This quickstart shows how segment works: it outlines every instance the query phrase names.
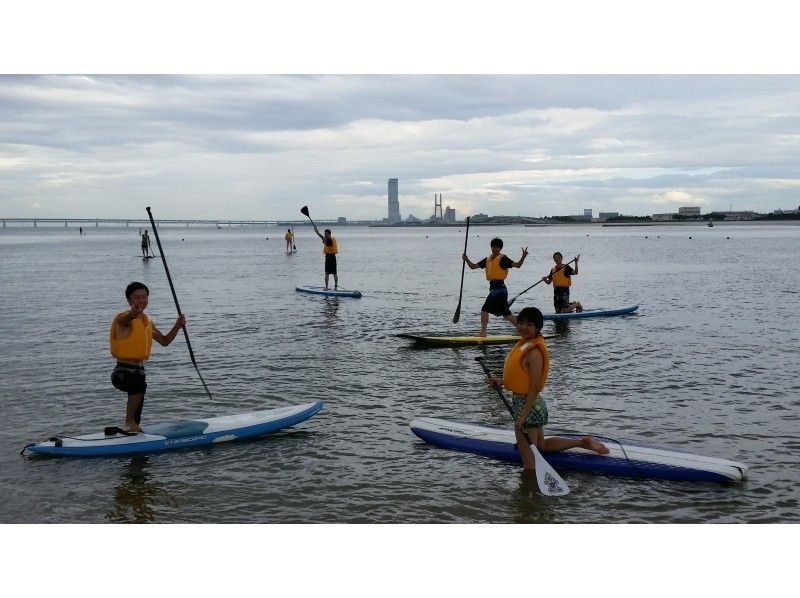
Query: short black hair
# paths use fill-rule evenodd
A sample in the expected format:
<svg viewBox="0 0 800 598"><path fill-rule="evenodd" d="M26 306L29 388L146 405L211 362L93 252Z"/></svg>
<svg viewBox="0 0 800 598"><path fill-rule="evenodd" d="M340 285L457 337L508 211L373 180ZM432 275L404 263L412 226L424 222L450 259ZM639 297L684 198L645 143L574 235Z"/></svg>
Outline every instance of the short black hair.
<svg viewBox="0 0 800 598"><path fill-rule="evenodd" d="M563 260L563 255L562 255L560 251L559 253L558 251L553 254L553 258L554 260L556 255L557 255L562 257Z"/></svg>
<svg viewBox="0 0 800 598"><path fill-rule="evenodd" d="M125 290L125 295L128 300L134 292L141 289L145 290L149 297L149 290L147 286L140 282L134 281L127 286Z"/></svg>
<svg viewBox="0 0 800 598"><path fill-rule="evenodd" d="M490 242L490 247L494 247L496 246L502 249L503 245L503 241L499 238L493 238Z"/></svg>
<svg viewBox="0 0 800 598"><path fill-rule="evenodd" d="M330 234L331 230L332 229L326 228L325 231L326 233Z"/></svg>
<svg viewBox="0 0 800 598"><path fill-rule="evenodd" d="M540 332L543 325L543 317L542 313L538 308L532 307L526 307L519 312L517 316L517 321L523 320L524 321L534 325Z"/></svg>

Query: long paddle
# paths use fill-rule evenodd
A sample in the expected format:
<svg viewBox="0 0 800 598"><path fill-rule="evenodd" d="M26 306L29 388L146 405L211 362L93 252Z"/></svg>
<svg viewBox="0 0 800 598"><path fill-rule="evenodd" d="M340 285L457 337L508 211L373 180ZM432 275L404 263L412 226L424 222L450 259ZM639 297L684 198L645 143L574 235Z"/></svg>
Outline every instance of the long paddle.
<svg viewBox="0 0 800 598"><path fill-rule="evenodd" d="M463 286L465 267L466 263L462 258L462 266L461 281L459 297L458 303L453 319L453 323L457 323L460 318L461 305L463 292ZM466 219L466 228L464 250L464 255L466 254L467 248L469 226L470 220L469 215Z"/></svg>
<svg viewBox="0 0 800 598"><path fill-rule="evenodd" d="M567 484L544 458L539 451L535 444L531 443L529 436L525 432L525 437L533 453L535 460L535 471L538 485L541 492L546 495L551 496L562 496L569 493L569 488ZM502 391L498 386L494 385L495 390L507 408L512 417L513 421L516 417L511 406ZM492 378L491 373L486 365L482 356L475 358L480 364L488 377Z"/></svg>
<svg viewBox="0 0 800 598"><path fill-rule="evenodd" d="M291 228L292 234L292 247L293 251L297 251L296 244L295 246L294 239L294 232L293 227Z"/></svg>
<svg viewBox="0 0 800 598"><path fill-rule="evenodd" d="M531 289L542 282L544 281L541 279L535 283L518 294L508 302L508 306L511 306L518 297ZM578 258L575 258L566 264L562 264L562 268L574 262Z"/></svg>
<svg viewBox="0 0 800 598"><path fill-rule="evenodd" d="M150 207L146 208L151 223L165 270L172 294L179 316L182 314L178 300L168 267L163 249L151 211ZM190 342L188 332L184 326L182 327L190 356L191 360L210 399L214 400L198 368Z"/></svg>

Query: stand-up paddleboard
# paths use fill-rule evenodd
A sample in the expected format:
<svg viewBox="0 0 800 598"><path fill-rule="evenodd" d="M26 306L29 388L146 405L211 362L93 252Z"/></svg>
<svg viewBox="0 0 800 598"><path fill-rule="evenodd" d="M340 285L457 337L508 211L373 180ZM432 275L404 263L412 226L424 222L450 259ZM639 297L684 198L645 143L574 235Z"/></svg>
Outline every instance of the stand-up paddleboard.
<svg viewBox="0 0 800 598"><path fill-rule="evenodd" d="M544 320L558 321L572 319L617 316L633 313L638 309L639 305L634 305L613 309L602 308L590 309L585 309L581 312L563 313L546 313L542 315Z"/></svg>
<svg viewBox="0 0 800 598"><path fill-rule="evenodd" d="M541 452L548 463L555 468L570 469L630 477L679 480L722 481L740 481L746 478L748 466L741 463L661 448L639 445L594 435L609 448L609 454L603 455L581 448L574 448L559 452ZM433 418L418 418L411 422L410 426L413 433L426 442L449 449L473 453L514 463L521 463L519 454L515 446L516 440L513 428L498 427L456 422ZM579 438L585 435L548 430L547 436L559 436Z"/></svg>
<svg viewBox="0 0 800 598"><path fill-rule="evenodd" d="M127 455L158 452L182 448L207 445L262 436L297 424L310 418L322 408L323 401L234 415L214 417L203 420L182 420L144 425L142 433L127 435L121 433L118 428L106 428L107 434L102 432L77 436L55 436L43 442L26 446L23 450L49 455L81 457Z"/></svg>
<svg viewBox="0 0 800 598"><path fill-rule="evenodd" d="M361 292L357 290L331 289L326 289L322 287L303 286L305 287L296 287L295 291L299 292L329 296L359 298L362 296Z"/></svg>
<svg viewBox="0 0 800 598"><path fill-rule="evenodd" d="M521 338L517 335L488 335L484 337L476 336L426 336L401 333L395 336L413 341L415 344L433 347L452 347L476 345L479 346L505 344L516 344ZM558 335L542 335L546 339L553 338Z"/></svg>

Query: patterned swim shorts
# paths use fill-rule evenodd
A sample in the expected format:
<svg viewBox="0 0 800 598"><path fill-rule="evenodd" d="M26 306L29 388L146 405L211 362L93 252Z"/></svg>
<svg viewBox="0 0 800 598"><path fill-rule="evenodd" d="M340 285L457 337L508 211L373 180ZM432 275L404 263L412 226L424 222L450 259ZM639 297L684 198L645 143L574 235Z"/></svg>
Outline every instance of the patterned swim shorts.
<svg viewBox="0 0 800 598"><path fill-rule="evenodd" d="M524 423L524 429L530 429L540 427L544 427L548 422L548 413L546 404L543 398L539 396L527 416ZM514 394L512 400L512 409L517 419L525 403L526 397L520 395Z"/></svg>

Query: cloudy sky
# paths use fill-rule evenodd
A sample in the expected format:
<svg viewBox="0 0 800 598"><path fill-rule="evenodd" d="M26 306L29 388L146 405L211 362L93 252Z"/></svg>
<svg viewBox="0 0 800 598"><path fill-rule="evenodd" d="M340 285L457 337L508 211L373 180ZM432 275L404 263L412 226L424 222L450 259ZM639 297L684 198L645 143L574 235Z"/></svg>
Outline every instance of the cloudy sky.
<svg viewBox="0 0 800 598"><path fill-rule="evenodd" d="M387 214L387 178L399 178L401 215L430 216L435 192L462 217L469 214L545 216L582 213L585 208L637 215L676 211L679 206L696 205L707 211L795 209L800 203L800 75L550 75L452 74L329 75L324 72L348 72L322 60L322 69L307 75L204 75L216 63L204 61L183 71L188 75L26 75L37 68L0 76L0 217L141 217L147 204L162 218L286 219L298 217L300 205L308 205L319 218L378 219ZM333 45L299 54L304 60L261 72L307 72ZM79 62L77 69L46 69L42 72L93 72L98 64ZM463 72L483 65L476 59L449 72ZM134 64L134 72L151 72L150 63ZM425 72L419 61L411 63L411 72ZM358 63L357 72L381 71ZM741 27L756 13L742 12ZM474 36L462 47L475 48ZM93 45L90 56L104 55ZM70 30L70 40L84 39Z"/></svg>

